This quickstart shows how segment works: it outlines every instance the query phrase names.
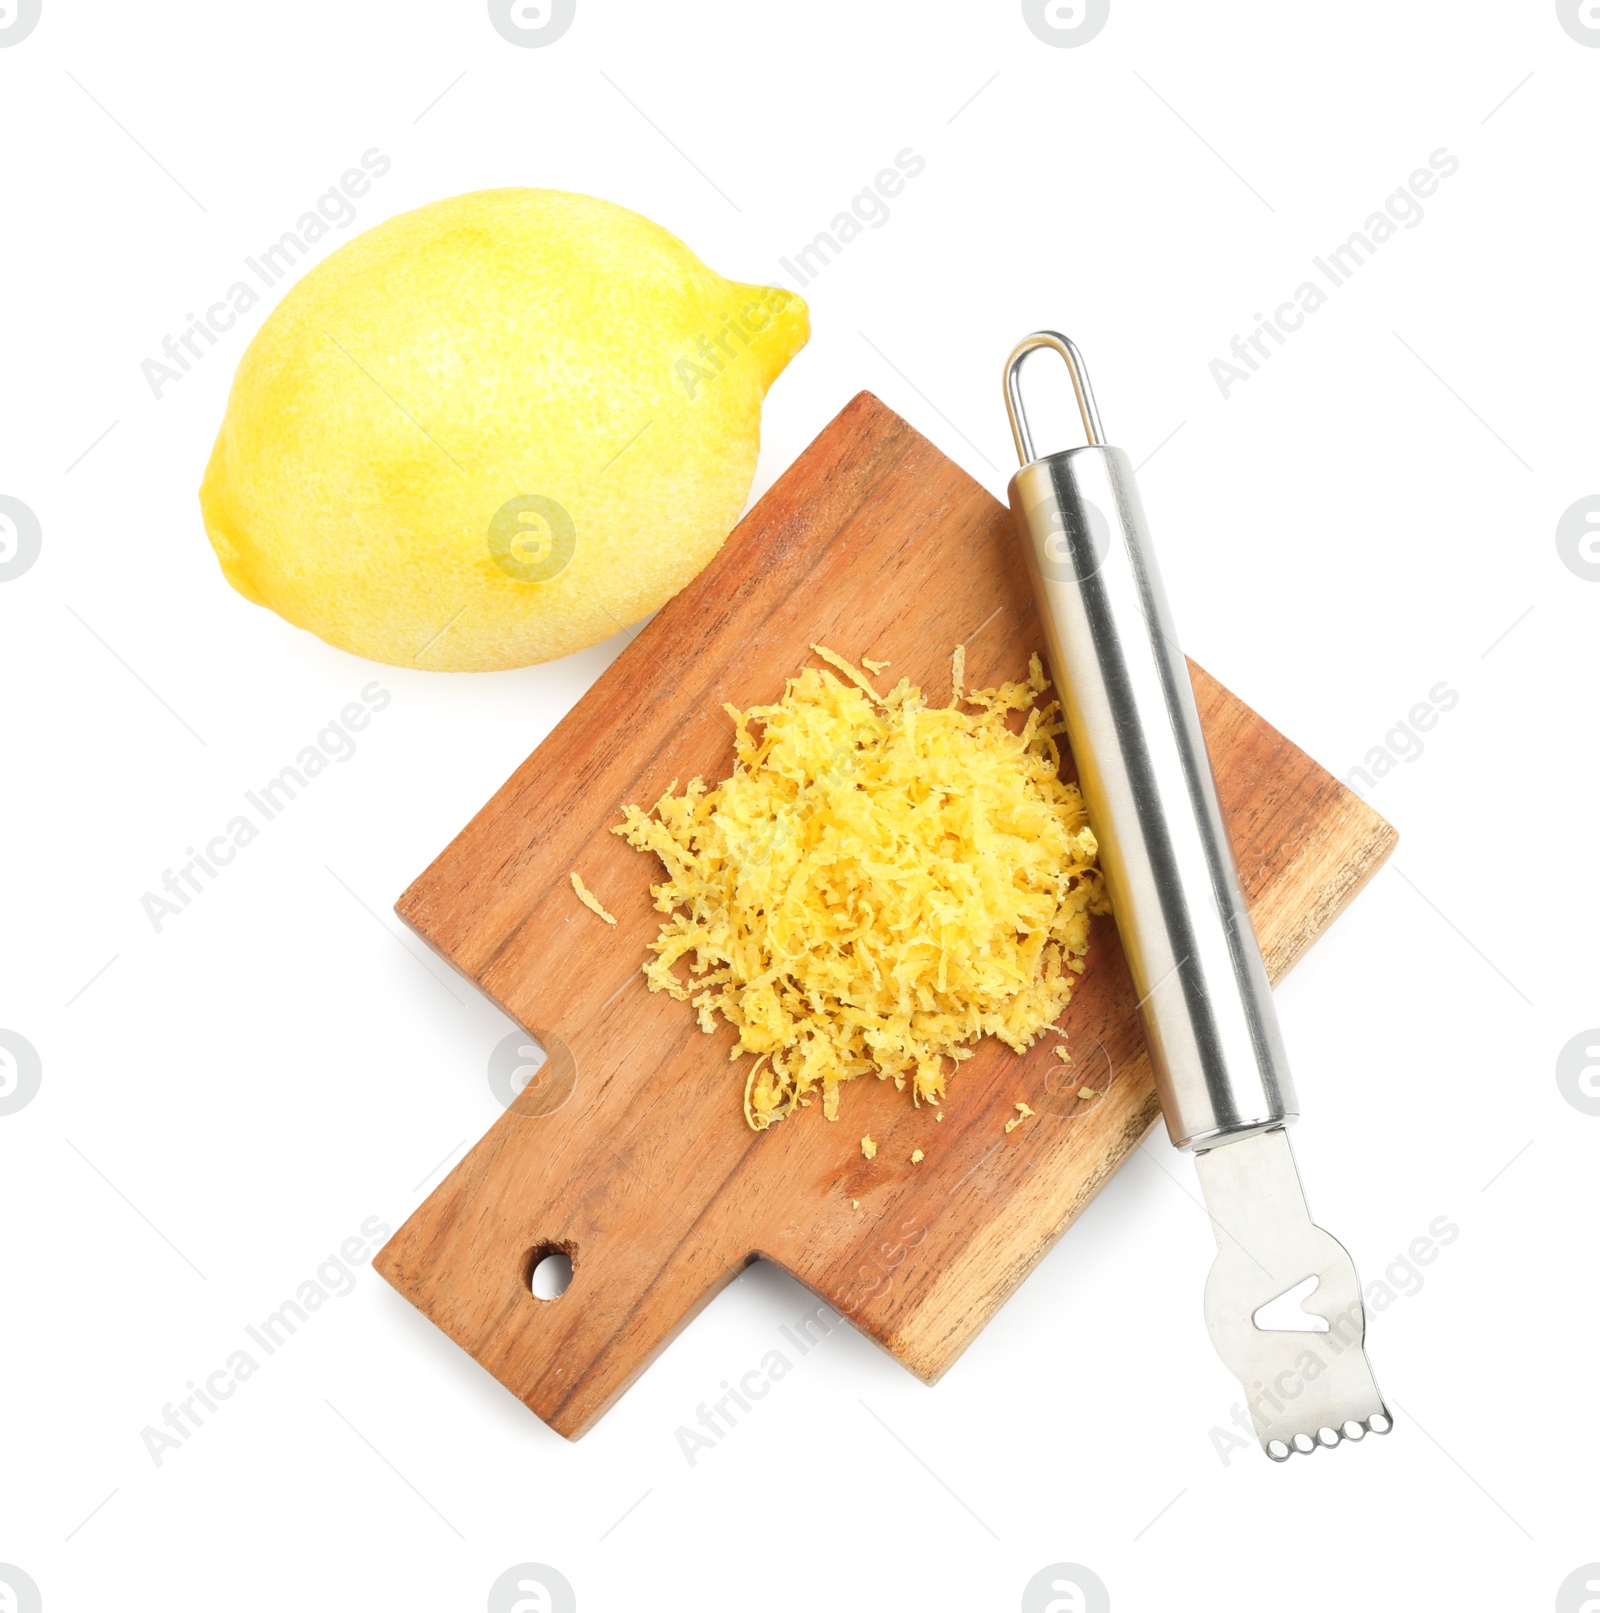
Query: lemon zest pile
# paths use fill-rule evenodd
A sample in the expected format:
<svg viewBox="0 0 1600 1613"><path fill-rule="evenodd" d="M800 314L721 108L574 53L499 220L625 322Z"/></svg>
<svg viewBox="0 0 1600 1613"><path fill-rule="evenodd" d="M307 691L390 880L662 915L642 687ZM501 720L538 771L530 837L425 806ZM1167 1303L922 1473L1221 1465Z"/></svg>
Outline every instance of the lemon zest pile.
<svg viewBox="0 0 1600 1613"><path fill-rule="evenodd" d="M702 1030L713 1031L718 1012L739 1031L730 1056L758 1055L745 1080L744 1116L754 1130L764 1129L820 1095L825 1118L837 1118L840 1085L869 1072L911 1089L914 1102L943 1102L947 1077L986 1032L1024 1052L1066 1006L1087 952L1090 914L1107 910L1081 793L1059 779L1059 706L1037 702L1049 684L1035 655L1026 681L964 692L964 652L952 659L952 705L934 709L905 677L885 695L842 655L812 646L831 670L808 667L789 680L779 703L728 712L737 730L735 772L710 790L696 777L678 794L676 780L648 814L631 804L612 831L659 858L668 876L651 890L664 921L644 969L650 988L694 1005ZM1006 718L1026 712L1019 730Z"/></svg>

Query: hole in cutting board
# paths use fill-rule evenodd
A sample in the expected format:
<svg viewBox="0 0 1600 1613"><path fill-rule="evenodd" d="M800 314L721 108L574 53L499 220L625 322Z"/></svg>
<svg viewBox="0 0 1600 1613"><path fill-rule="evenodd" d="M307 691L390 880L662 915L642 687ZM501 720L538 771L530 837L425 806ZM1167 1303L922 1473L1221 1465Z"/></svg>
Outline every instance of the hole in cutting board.
<svg viewBox="0 0 1600 1613"><path fill-rule="evenodd" d="M565 1293L573 1278L573 1263L569 1252L557 1245L544 1245L535 1248L530 1255L528 1267L528 1286L533 1296L542 1301L552 1301Z"/></svg>
<svg viewBox="0 0 1600 1613"><path fill-rule="evenodd" d="M1319 1277L1313 1274L1257 1309L1252 1318L1254 1325L1262 1331L1328 1332L1330 1325L1326 1318L1304 1311L1303 1304L1317 1288Z"/></svg>

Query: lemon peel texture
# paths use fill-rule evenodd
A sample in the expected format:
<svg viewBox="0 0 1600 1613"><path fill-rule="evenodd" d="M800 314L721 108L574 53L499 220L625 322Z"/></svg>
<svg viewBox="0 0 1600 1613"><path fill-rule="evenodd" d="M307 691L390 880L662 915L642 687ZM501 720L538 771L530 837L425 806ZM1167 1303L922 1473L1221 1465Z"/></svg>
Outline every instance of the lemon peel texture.
<svg viewBox="0 0 1600 1613"><path fill-rule="evenodd" d="M742 512L755 471L763 395L809 334L804 301L781 289L726 281L660 225L604 200L551 190L499 189L454 197L394 218L348 242L297 283L263 325L241 361L200 493L204 523L226 578L242 595L344 649L389 664L455 670L505 669L550 659L598 642L660 607L711 559Z"/></svg>

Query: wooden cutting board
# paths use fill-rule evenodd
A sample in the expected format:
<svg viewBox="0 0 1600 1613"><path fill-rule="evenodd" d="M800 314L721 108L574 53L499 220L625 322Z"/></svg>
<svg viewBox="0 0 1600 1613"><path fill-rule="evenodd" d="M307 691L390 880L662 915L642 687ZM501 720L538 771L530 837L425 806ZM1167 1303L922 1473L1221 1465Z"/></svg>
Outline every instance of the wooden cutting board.
<svg viewBox="0 0 1600 1613"><path fill-rule="evenodd" d="M930 1384L952 1363L1129 1154L1159 1115L1130 981L1112 920L1096 919L1086 972L1062 1021L1074 1062L1062 1065L1048 1036L1022 1057L989 1038L952 1079L942 1122L889 1083L864 1078L845 1086L836 1123L813 1107L758 1136L741 1117L745 1061L730 1065L731 1029L701 1033L688 1006L648 990L638 970L662 920L648 893L660 865L609 832L627 801L648 808L674 780L724 778L733 764L731 729L721 707L773 701L818 641L851 658L884 658L936 700L948 698L951 649L965 643L969 688L1019 676L1042 640L1009 511L900 418L866 392L852 401L739 525L713 563L663 610L396 905L418 934L550 1050L539 1075L378 1254L379 1272L548 1424L570 1438L584 1432L687 1321L754 1258L774 1260ZM1397 837L1385 820L1197 667L1190 669L1228 823L1270 976L1281 977L1378 867ZM571 1256L571 1287L549 1301L530 1292L531 1267L555 1249ZM618 921L613 929L579 904L568 880L576 869ZM1019 1101L1037 1113L1007 1133ZM870 1131L879 1152L868 1162L858 1140Z"/></svg>

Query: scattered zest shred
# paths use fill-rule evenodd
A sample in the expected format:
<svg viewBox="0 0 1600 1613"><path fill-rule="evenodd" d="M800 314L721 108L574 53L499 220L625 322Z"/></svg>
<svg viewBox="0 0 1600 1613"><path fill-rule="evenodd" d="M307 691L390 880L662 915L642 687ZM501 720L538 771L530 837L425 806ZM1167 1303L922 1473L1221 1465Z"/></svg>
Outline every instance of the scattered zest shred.
<svg viewBox="0 0 1600 1613"><path fill-rule="evenodd" d="M869 1160L873 1159L877 1152L877 1143L869 1134L863 1136L860 1141L862 1155Z"/></svg>
<svg viewBox="0 0 1600 1613"><path fill-rule="evenodd" d="M650 888L663 922L643 971L650 986L694 1007L701 1030L714 1031L718 1014L738 1031L730 1058L757 1055L744 1084L746 1122L759 1131L819 1098L825 1119L837 1118L841 1085L868 1073L910 1089L913 1103L943 1103L947 1079L987 1033L1021 1054L1060 1016L1084 967L1092 914L1109 911L1081 793L1059 778L1061 717L1036 654L1026 680L966 692L963 651L952 658L952 706L934 709L905 677L883 695L845 658L818 644L825 670L809 666L787 681L781 701L744 710L726 706L735 728L735 770L712 788L696 777L679 794L676 781L648 813L630 804L613 831L660 860L666 878Z"/></svg>
<svg viewBox="0 0 1600 1613"><path fill-rule="evenodd" d="M922 1162L925 1157L924 1151L919 1148L912 1151L910 1158L911 1163L916 1164Z"/></svg>
<svg viewBox="0 0 1600 1613"><path fill-rule="evenodd" d="M789 1110L785 1109L780 1112L773 1110L758 1111L752 1107L752 1089L766 1055L755 1060L747 1076L745 1085L743 1105L745 1118L752 1130L760 1131L766 1129L775 1119L780 1120L786 1117Z"/></svg>
<svg viewBox="0 0 1600 1613"><path fill-rule="evenodd" d="M823 646L813 644L809 647L818 657L845 674L855 685L875 701L879 701L880 697L863 674L842 656Z"/></svg>
<svg viewBox="0 0 1600 1613"><path fill-rule="evenodd" d="M1018 1112L1016 1116L1006 1121L1004 1129L1008 1134L1025 1120L1033 1116L1035 1112L1024 1102L1018 1102L1014 1105Z"/></svg>
<svg viewBox="0 0 1600 1613"><path fill-rule="evenodd" d="M1055 1056L1064 1063L1072 1061L1071 1056L1064 1045L1058 1044L1054 1050Z"/></svg>
<svg viewBox="0 0 1600 1613"><path fill-rule="evenodd" d="M586 886L577 871L572 871L569 876L573 890L584 905L611 926L618 922L603 906L598 899Z"/></svg>
<svg viewBox="0 0 1600 1613"><path fill-rule="evenodd" d="M892 664L886 660L876 660L863 656L860 663L875 676L879 675Z"/></svg>
<svg viewBox="0 0 1600 1613"><path fill-rule="evenodd" d="M1080 1100L1087 1101L1094 1099L1100 1095L1096 1089L1085 1086L1080 1088L1077 1095Z"/></svg>

